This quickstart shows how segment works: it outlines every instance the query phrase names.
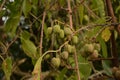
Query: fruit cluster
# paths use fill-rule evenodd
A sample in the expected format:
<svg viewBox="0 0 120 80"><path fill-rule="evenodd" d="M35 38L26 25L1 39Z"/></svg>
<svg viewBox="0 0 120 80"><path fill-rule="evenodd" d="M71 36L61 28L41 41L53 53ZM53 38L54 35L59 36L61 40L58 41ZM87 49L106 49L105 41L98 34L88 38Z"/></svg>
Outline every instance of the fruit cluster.
<svg viewBox="0 0 120 80"><path fill-rule="evenodd" d="M60 25L56 24L58 25L54 25L53 27L48 27L47 30L47 36L51 35L52 33L59 34L60 39L61 38L65 38L65 34L67 36L69 36L73 34L73 32L69 27L65 27L62 29ZM74 35L73 37L72 35L72 40L71 40L73 44L77 44L78 42L78 37Z"/></svg>
<svg viewBox="0 0 120 80"><path fill-rule="evenodd" d="M75 47L75 46L68 44L67 43L64 47L63 51L61 52L60 52L59 56L55 57L54 56L51 60L52 65L57 68L61 65L64 65L65 64L65 60L66 62L71 54L72 56L72 52L73 54L76 48ZM64 64L62 64L62 61L64 61ZM47 55L46 54L46 56L47 56Z"/></svg>
<svg viewBox="0 0 120 80"><path fill-rule="evenodd" d="M62 66L62 61L67 61L71 53L72 56L72 52L73 54L76 49L75 46L79 41L79 39L77 35L74 35L73 31L68 27L63 27L57 24L52 27L48 27L47 30L47 36L52 36L51 35L51 34L58 35L56 36L55 36L58 41L60 38L61 42L63 42L69 40L70 40L68 44L64 45L64 46L57 56L56 57L52 57L51 59L51 63L54 67L58 68L61 64ZM51 58L50 57L50 56L48 53L45 57L45 59ZM52 37L48 37L50 38ZM58 42L57 44L59 44Z"/></svg>
<svg viewBox="0 0 120 80"><path fill-rule="evenodd" d="M88 43L84 44L84 45L80 50L81 55L84 57L88 58L89 59L93 59L98 58L100 50L101 50L100 44L98 43Z"/></svg>

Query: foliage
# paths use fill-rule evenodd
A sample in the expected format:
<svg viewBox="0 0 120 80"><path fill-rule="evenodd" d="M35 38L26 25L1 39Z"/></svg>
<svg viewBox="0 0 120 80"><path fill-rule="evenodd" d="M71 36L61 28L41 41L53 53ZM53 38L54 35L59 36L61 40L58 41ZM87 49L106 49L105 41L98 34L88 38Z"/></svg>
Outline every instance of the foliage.
<svg viewBox="0 0 120 80"><path fill-rule="evenodd" d="M83 80L94 79L95 76L101 80L104 80L110 78L115 78L118 74L117 70L120 70L117 66L113 72L114 68L110 65L112 64L111 60L115 57L110 53L112 49L113 51L113 47L111 47L111 37L114 32L115 34L115 38L117 43L119 43L119 32L112 28L114 25L111 20L111 16L106 15L107 12L106 7L104 0L39 0L13 0L15 1L0 0L0 35L1 33L0 40L0 65L0 76L0 80L44 80ZM113 0L112 3L115 14L119 23L120 20L119 16L120 9L120 5L119 7L120 1L118 0Z"/></svg>

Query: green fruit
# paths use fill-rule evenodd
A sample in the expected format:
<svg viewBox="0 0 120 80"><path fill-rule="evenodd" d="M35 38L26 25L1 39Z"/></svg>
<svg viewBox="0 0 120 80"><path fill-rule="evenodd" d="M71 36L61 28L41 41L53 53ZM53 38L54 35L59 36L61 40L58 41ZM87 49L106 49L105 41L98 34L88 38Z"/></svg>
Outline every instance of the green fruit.
<svg viewBox="0 0 120 80"><path fill-rule="evenodd" d="M84 49L85 47L85 52L88 52L92 53L94 49L94 48L93 44L85 44Z"/></svg>
<svg viewBox="0 0 120 80"><path fill-rule="evenodd" d="M72 51L72 46L69 44L68 43L65 47L65 48L70 54Z"/></svg>
<svg viewBox="0 0 120 80"><path fill-rule="evenodd" d="M85 15L84 17L85 21L87 21L88 23L89 19L88 15Z"/></svg>
<svg viewBox="0 0 120 80"><path fill-rule="evenodd" d="M49 36L52 32L52 27L48 27L47 29L47 33Z"/></svg>
<svg viewBox="0 0 120 80"><path fill-rule="evenodd" d="M51 61L51 62L55 67L59 67L61 62L60 59L60 58L53 57Z"/></svg>
<svg viewBox="0 0 120 80"><path fill-rule="evenodd" d="M50 54L46 54L48 55L45 55L44 59L46 60L50 58Z"/></svg>
<svg viewBox="0 0 120 80"><path fill-rule="evenodd" d="M94 50L92 54L91 55L91 59L98 58L99 55L97 50Z"/></svg>
<svg viewBox="0 0 120 80"><path fill-rule="evenodd" d="M77 36L73 36L72 39L73 44L77 44L78 42L78 37Z"/></svg>
<svg viewBox="0 0 120 80"><path fill-rule="evenodd" d="M68 59L69 53L67 51L63 51L61 54L61 57L64 59Z"/></svg>
<svg viewBox="0 0 120 80"><path fill-rule="evenodd" d="M66 27L65 26L64 31L66 35L71 35L72 34L72 30L70 28Z"/></svg>
<svg viewBox="0 0 120 80"><path fill-rule="evenodd" d="M60 30L60 25L56 25L53 27L53 31L56 33L59 33L61 29Z"/></svg>
<svg viewBox="0 0 120 80"><path fill-rule="evenodd" d="M64 31L62 30L60 30L59 34L60 38L64 38Z"/></svg>
<svg viewBox="0 0 120 80"><path fill-rule="evenodd" d="M74 53L76 49L75 46L71 46L71 53Z"/></svg>
<svg viewBox="0 0 120 80"><path fill-rule="evenodd" d="M98 50L99 52L101 48L100 45L101 44L96 43L94 43L94 49Z"/></svg>

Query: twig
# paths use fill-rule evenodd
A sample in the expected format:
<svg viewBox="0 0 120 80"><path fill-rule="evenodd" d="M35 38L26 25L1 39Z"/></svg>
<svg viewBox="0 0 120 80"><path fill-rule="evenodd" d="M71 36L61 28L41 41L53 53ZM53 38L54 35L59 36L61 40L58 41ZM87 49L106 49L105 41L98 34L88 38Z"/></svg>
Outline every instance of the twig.
<svg viewBox="0 0 120 80"><path fill-rule="evenodd" d="M75 68L77 72L77 76L78 80L81 80L80 75L78 62L77 53L75 48L74 55L75 63L75 67L77 68Z"/></svg>
<svg viewBox="0 0 120 80"><path fill-rule="evenodd" d="M0 7L0 11L1 11L6 1L7 0L4 0Z"/></svg>
<svg viewBox="0 0 120 80"><path fill-rule="evenodd" d="M42 23L41 32L40 36L41 34L40 39L40 55L42 55L42 47L43 39L43 35L44 23L46 15L46 12L43 12L43 16Z"/></svg>
<svg viewBox="0 0 120 80"><path fill-rule="evenodd" d="M41 29L41 33L40 36L41 34L40 39L40 45L39 43L40 49L40 56L42 56L42 49L43 45L42 47L43 39L43 33L44 25L46 14L45 10L43 13L42 25ZM41 71L41 65L40 67L40 73ZM41 76L41 75L40 74L40 76Z"/></svg>
<svg viewBox="0 0 120 80"><path fill-rule="evenodd" d="M14 39L8 44L7 43L7 48L6 46L4 54L8 55L7 52L11 45L17 40L18 36L17 34Z"/></svg>
<svg viewBox="0 0 120 80"><path fill-rule="evenodd" d="M49 53L53 53L51 52L56 53L60 51L61 51L62 47L63 47L70 41L66 41L65 43L60 46L58 50L49 50L45 52L42 56L43 57L47 54Z"/></svg>
<svg viewBox="0 0 120 80"><path fill-rule="evenodd" d="M109 58L102 58L90 59L87 61L96 61L107 60L111 60L115 59L111 57Z"/></svg>
<svg viewBox="0 0 120 80"><path fill-rule="evenodd" d="M0 58L2 59L3 62L4 60L4 59L0 54Z"/></svg>
<svg viewBox="0 0 120 80"><path fill-rule="evenodd" d="M70 27L73 31L73 26L72 17L72 13L70 0L67 0L68 5L68 9L69 13L68 12L69 16L69 21Z"/></svg>
<svg viewBox="0 0 120 80"><path fill-rule="evenodd" d="M73 25L72 16L72 12L70 2L70 0L67 0L69 13L69 21L70 27L73 31ZM81 80L80 75L78 62L78 59L76 51L75 50L74 55L75 65L77 73L77 76L78 80Z"/></svg>
<svg viewBox="0 0 120 80"><path fill-rule="evenodd" d="M99 19L99 18L89 7L85 4L83 4L91 15L92 15L96 18Z"/></svg>

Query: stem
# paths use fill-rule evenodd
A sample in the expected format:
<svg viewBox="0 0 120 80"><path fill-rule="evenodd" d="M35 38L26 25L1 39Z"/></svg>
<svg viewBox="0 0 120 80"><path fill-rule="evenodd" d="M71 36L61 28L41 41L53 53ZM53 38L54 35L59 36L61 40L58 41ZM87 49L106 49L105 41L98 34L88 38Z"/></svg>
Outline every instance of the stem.
<svg viewBox="0 0 120 80"><path fill-rule="evenodd" d="M111 54L114 59L112 61L112 65L118 67L119 66L119 62L118 57L116 45L114 33L113 29L112 31L111 38L110 37L111 49ZM111 0L106 0L107 14L107 15L112 17L112 21L113 23L117 23L116 16L115 18L114 12L112 6ZM114 30L115 25L113 28Z"/></svg>
<svg viewBox="0 0 120 80"><path fill-rule="evenodd" d="M70 28L73 29L73 25L72 18L72 12L71 7L70 0L67 0L68 4L68 8L69 14L68 12L69 16L69 20Z"/></svg>
<svg viewBox="0 0 120 80"><path fill-rule="evenodd" d="M46 15L46 12L43 13L42 25L41 30L40 43L40 57L42 54L42 47L43 39L43 35L44 23Z"/></svg>
<svg viewBox="0 0 120 80"><path fill-rule="evenodd" d="M1 5L0 7L0 11L1 11L3 7L6 2L6 0L4 0Z"/></svg>
<svg viewBox="0 0 120 80"><path fill-rule="evenodd" d="M75 49L74 56L75 61L75 65L76 69L75 67L77 74L77 76L78 80L81 80L80 75L78 62L77 53Z"/></svg>
<svg viewBox="0 0 120 80"><path fill-rule="evenodd" d="M43 35L44 23L46 15L46 12L44 10L43 14L42 25L41 30L40 43L40 56L42 56L42 47L43 39ZM40 74L41 72L41 64L40 66ZM41 77L42 79L42 75L40 75Z"/></svg>
<svg viewBox="0 0 120 80"><path fill-rule="evenodd" d="M74 55L75 65L77 73L77 76L78 80L81 80L80 77L79 67L78 62L77 53L75 49ZM67 0L68 4L69 16L69 21L70 27L73 31L73 27L72 16L72 12L70 2L70 0Z"/></svg>

